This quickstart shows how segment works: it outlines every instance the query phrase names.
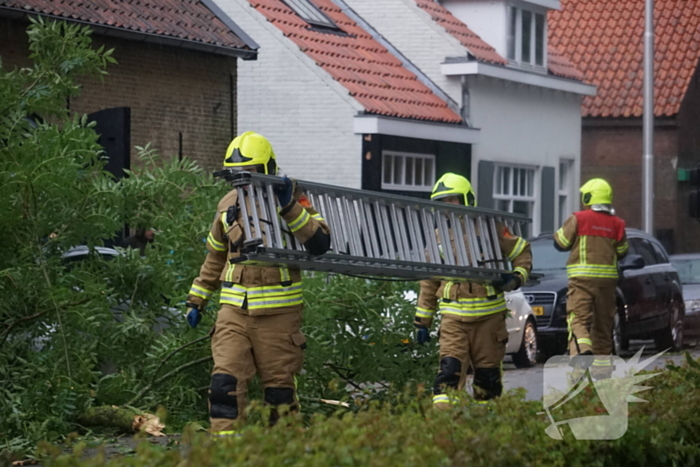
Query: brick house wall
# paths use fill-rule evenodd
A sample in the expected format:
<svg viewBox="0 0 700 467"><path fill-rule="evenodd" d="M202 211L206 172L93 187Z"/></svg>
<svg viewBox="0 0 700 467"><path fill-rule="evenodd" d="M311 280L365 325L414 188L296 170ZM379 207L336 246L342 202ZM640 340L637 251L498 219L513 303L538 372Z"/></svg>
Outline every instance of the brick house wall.
<svg viewBox="0 0 700 467"><path fill-rule="evenodd" d="M177 157L180 150L180 133L182 133L182 155L196 159L208 171L220 167L224 152L236 129L236 84L237 62L235 58L172 47L101 36L93 34L93 47L115 48L114 56L119 64L108 66L109 75L99 79L84 79L82 93L69 102L71 111L85 114L112 107L131 107L131 120L132 166L137 166L135 146L144 146L150 142L163 157ZM29 64L26 31L28 23L0 17L0 55L5 69Z"/></svg>

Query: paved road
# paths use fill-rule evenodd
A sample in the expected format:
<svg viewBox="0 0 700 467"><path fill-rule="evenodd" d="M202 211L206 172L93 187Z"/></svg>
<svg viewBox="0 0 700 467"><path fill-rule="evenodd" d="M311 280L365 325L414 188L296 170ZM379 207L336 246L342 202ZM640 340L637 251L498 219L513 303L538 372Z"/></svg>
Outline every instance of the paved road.
<svg viewBox="0 0 700 467"><path fill-rule="evenodd" d="M517 369L511 364L506 363L504 366L504 385L506 390L521 387L525 388L527 391L527 400L541 400L543 392L543 363L528 369ZM630 341L630 354L623 356L626 360L633 356L640 348L644 347L643 356L647 358L655 355L656 351L653 341ZM669 356L663 356L654 364L648 370L658 367L663 368L666 361L672 360L679 365L684 359L683 353L677 353ZM700 358L700 345L696 345L688 350L694 358Z"/></svg>

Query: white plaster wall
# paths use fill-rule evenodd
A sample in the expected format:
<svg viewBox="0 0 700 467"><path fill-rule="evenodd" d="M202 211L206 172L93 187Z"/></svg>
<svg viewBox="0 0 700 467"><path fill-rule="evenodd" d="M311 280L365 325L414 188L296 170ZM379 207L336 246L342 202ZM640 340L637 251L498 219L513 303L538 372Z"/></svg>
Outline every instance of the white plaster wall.
<svg viewBox="0 0 700 467"><path fill-rule="evenodd" d="M367 21L373 28L393 45L410 61L458 104L462 106L461 82L459 77L447 77L440 71L440 66L446 57L466 56L467 51L458 41L432 20L430 16L416 5L415 0L345 0L346 4Z"/></svg>
<svg viewBox="0 0 700 467"><path fill-rule="evenodd" d="M220 8L260 45L258 61L240 61L238 69L237 105L238 115L238 133L254 130L270 139L282 171L290 176L306 180L353 188L361 188L362 145L361 136L353 134L353 117L363 108L349 96L345 88L334 80L262 15L252 8L247 0L215 0Z"/></svg>
<svg viewBox="0 0 700 467"><path fill-rule="evenodd" d="M506 1L502 0L444 0L439 2L446 8L458 19L464 23L483 40L488 44L495 48L502 57L506 57L507 53L507 30Z"/></svg>
<svg viewBox="0 0 700 467"><path fill-rule="evenodd" d="M481 160L512 164L526 165L540 169L544 166L554 167L558 176L560 158L574 160L574 175L570 196L574 196L580 183L581 129L581 97L575 94L518 84L484 77L470 76L467 80L471 96L471 117L475 126L481 129L480 143L472 146L472 174L478 174L478 167ZM535 221L538 226L540 204L535 205ZM474 176L473 183L478 184L478 177ZM541 187L537 181L537 191Z"/></svg>

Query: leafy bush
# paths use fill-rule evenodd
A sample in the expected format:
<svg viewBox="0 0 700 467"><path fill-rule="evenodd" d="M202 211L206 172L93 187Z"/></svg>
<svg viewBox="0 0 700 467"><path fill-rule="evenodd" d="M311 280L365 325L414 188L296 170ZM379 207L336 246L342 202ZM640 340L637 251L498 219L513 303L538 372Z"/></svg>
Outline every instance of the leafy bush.
<svg viewBox="0 0 700 467"><path fill-rule="evenodd" d="M619 439L608 441L584 441L565 436L563 440L555 440L544 434L548 421L540 403L522 401L523 391L512 391L489 406L462 403L449 412L431 411L429 394L421 392L407 393L393 404L376 402L365 404L357 412L340 410L330 416L316 415L307 424L299 417L288 417L272 429L261 424L245 427L240 438L213 439L199 433L187 432L180 445L168 450L143 442L134 457L105 460L104 455L79 461L84 446L76 446L77 454L64 455L55 447L46 446L47 466L78 465L82 466L117 465L301 465L305 466L346 465L424 465L555 466L662 465L691 466L700 462L700 369L700 363L689 358L689 363L681 367L670 365L664 373L652 379L654 389L643 393L648 403L631 403L628 432ZM571 406L564 415L584 413L594 416L598 400L590 395L570 401Z"/></svg>

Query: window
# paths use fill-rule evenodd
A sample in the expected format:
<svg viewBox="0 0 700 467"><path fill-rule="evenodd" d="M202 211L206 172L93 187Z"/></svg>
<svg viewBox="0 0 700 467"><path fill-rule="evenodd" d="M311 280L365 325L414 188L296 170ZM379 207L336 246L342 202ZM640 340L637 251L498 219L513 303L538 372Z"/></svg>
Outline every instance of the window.
<svg viewBox="0 0 700 467"><path fill-rule="evenodd" d="M534 213L534 207L536 199L535 192L535 177L536 169L532 168L512 166L497 166L495 171L494 190L494 198L496 205L496 209L502 211L523 214L532 219ZM528 227L527 236L533 235L531 224Z"/></svg>
<svg viewBox="0 0 700 467"><path fill-rule="evenodd" d="M309 0L284 0L285 3L299 16L311 25L335 29L339 29L337 25Z"/></svg>
<svg viewBox="0 0 700 467"><path fill-rule="evenodd" d="M382 167L382 189L409 191L431 191L435 182L435 156L427 154L408 153L389 151L384 151L382 155L383 162Z"/></svg>
<svg viewBox="0 0 700 467"><path fill-rule="evenodd" d="M658 263L662 264L666 264L670 262L668 257L662 246L653 241L651 242L650 242L654 250L657 260Z"/></svg>
<svg viewBox="0 0 700 467"><path fill-rule="evenodd" d="M640 238L633 238L628 241L634 246L634 250L636 254L640 255L644 260L646 266L650 266L656 264L657 262L653 249L649 242L644 239Z"/></svg>
<svg viewBox="0 0 700 467"><path fill-rule="evenodd" d="M558 202L559 216L559 223L560 225L572 214L571 199L573 161L567 160L561 160L559 166Z"/></svg>
<svg viewBox="0 0 700 467"><path fill-rule="evenodd" d="M519 7L513 6L509 8L507 36L507 51L508 59L515 63L529 65L544 69L546 57L546 18L545 14L523 9Z"/></svg>

